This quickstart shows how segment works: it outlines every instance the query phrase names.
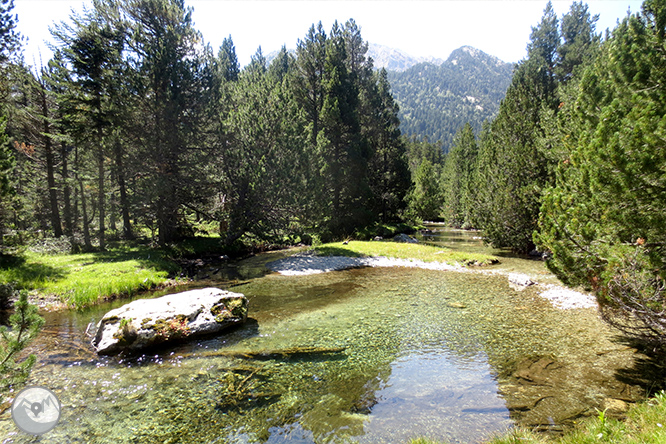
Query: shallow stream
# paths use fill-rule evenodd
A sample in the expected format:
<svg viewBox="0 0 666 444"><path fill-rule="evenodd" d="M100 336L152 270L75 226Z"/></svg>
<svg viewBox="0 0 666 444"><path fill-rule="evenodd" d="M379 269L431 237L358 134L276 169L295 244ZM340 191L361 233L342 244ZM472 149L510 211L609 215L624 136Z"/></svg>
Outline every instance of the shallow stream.
<svg viewBox="0 0 666 444"><path fill-rule="evenodd" d="M135 359L99 358L91 350L85 328L109 310L128 301L119 301L82 312L46 313L47 324L32 348L39 360L28 383L52 388L64 406L59 426L39 439L19 432L6 410L0 417L0 442L117 443L339 443L404 443L418 436L453 443L474 443L518 424L554 432L611 405L614 409L641 398L644 390L628 377L639 355L619 342L593 309L558 310L539 295L539 285L520 290L508 284L506 272L520 271L540 282L556 282L541 262L502 255L497 275L398 268L364 268L305 276L283 276L268 272L263 264L286 253L266 253L225 268L193 286L215 285L245 294L250 300L250 318L244 326L219 337L163 349ZM453 247L488 252L474 233L441 230L424 236L427 241ZM241 358L240 353L267 350L278 352L271 359ZM311 346L321 351L281 356L278 351Z"/></svg>

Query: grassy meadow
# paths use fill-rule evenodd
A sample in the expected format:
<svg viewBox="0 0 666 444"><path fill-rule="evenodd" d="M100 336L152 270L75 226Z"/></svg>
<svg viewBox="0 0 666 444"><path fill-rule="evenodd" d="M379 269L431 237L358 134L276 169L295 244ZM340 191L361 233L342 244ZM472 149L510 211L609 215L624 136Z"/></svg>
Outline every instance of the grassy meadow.
<svg viewBox="0 0 666 444"><path fill-rule="evenodd" d="M169 280L168 276L178 271L178 266L168 258L166 252L141 246L112 248L107 251L75 254L48 254L26 251L19 255L9 256L0 256L0 282L13 283L16 288L29 290L41 296L55 296L58 301L70 307L80 308L94 304L103 299L120 295L130 295L139 291L165 284Z"/></svg>

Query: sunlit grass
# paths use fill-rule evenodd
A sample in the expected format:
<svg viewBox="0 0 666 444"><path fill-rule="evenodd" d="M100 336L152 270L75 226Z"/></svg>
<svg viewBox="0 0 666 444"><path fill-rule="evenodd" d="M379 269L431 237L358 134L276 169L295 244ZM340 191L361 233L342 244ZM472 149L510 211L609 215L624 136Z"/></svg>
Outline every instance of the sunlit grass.
<svg viewBox="0 0 666 444"><path fill-rule="evenodd" d="M578 427L562 436L552 436L538 433L518 428L511 431L502 436L489 440L487 444L593 444L602 443L625 444L652 443L666 443L666 394L662 392L651 399L633 406L627 414L626 420L620 421L608 418L604 412L600 412L597 416L581 423ZM422 438L411 440L411 444L445 444Z"/></svg>
<svg viewBox="0 0 666 444"><path fill-rule="evenodd" d="M107 298L120 295L128 295L166 283L169 275L179 268L172 262L166 259L163 252L145 247L133 247L93 253L50 255L26 252L22 256L5 258L0 264L0 282L13 282L19 288L37 291L42 294L55 295L65 304L79 308L90 305Z"/></svg>
<svg viewBox="0 0 666 444"><path fill-rule="evenodd" d="M420 260L426 262L440 262L449 264L474 265L488 265L499 262L497 258L489 255L456 251L447 248L423 244L371 241L351 241L346 245L340 242L324 244L313 248L321 256L347 256L356 257L383 256L392 258Z"/></svg>

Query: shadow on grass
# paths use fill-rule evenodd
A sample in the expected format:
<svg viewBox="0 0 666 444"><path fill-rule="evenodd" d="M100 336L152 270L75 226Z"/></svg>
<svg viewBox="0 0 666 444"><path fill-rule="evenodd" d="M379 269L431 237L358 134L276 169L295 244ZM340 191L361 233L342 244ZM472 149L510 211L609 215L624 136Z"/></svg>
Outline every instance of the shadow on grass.
<svg viewBox="0 0 666 444"><path fill-rule="evenodd" d="M335 256L356 257L364 257L364 255L360 253L347 249L343 247L333 247L328 246L324 247L317 247L316 249L320 256Z"/></svg>
<svg viewBox="0 0 666 444"><path fill-rule="evenodd" d="M66 274L62 269L38 263L28 263L24 257L18 256L14 256L0 255L0 281L15 283L18 289L31 289L41 286L44 282L51 281L56 281L64 278Z"/></svg>
<svg viewBox="0 0 666 444"><path fill-rule="evenodd" d="M93 263L119 263L133 260L138 262L142 268L149 268L158 271L165 271L172 275L179 271L178 265L172 261L167 253L162 250L156 249L152 249L148 247L135 247L135 248L107 250L107 251L89 253L92 257Z"/></svg>
<svg viewBox="0 0 666 444"><path fill-rule="evenodd" d="M164 271L172 275L180 272L180 267L176 260L183 257L197 257L214 253L218 255L224 252L219 238L190 238L183 240L176 244L160 248L152 248L148 246L140 245L131 245L121 246L104 251L92 253L94 262L122 262L132 260L136 260L144 268L151 268L157 271Z"/></svg>

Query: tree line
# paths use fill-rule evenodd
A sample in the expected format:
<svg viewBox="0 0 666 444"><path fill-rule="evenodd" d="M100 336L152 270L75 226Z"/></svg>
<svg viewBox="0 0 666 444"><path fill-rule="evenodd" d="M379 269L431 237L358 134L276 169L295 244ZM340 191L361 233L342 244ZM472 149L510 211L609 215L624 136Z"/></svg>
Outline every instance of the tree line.
<svg viewBox="0 0 666 444"><path fill-rule="evenodd" d="M662 1L646 0L640 12L628 16L603 37L595 32L596 16L591 16L585 3L574 1L569 12L559 20L549 2L540 23L533 28L525 59L516 66L511 84L496 116L476 140L469 125L458 132L452 149L440 169L441 201L435 212L456 226L481 228L491 245L526 253L535 249L548 255L548 267L565 283L595 291L605 319L653 352L666 350L666 235L666 180L665 133L666 97L663 86L666 73L666 7Z"/></svg>
<svg viewBox="0 0 666 444"><path fill-rule="evenodd" d="M315 236L326 239L349 235L356 229L376 222L400 219L407 209L411 178L406 155L408 142L400 137L398 111L384 69L375 72L359 27L352 19L326 32L320 23L309 28L294 56L284 49L268 64L259 47L248 66L240 69L231 35L216 52L206 44L192 22L192 10L181 0L94 0L91 7L52 28L56 44L53 58L43 67L30 68L20 59L20 37L11 29L3 34L2 122L0 144L0 229L6 234L39 231L80 240L82 248L105 248L109 237L131 239L148 234L164 245L193 234L194 226L208 226L229 246L245 238L271 242ZM3 2L2 23L15 23L11 3Z"/></svg>

